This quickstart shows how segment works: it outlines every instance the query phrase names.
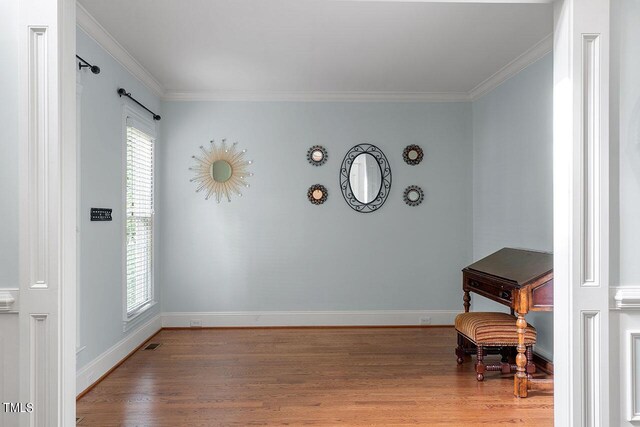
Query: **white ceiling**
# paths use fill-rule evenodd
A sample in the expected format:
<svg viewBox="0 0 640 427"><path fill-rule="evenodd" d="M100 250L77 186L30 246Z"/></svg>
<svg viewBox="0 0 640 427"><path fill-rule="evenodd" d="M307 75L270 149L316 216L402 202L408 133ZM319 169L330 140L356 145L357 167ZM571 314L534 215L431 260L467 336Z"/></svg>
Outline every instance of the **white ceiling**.
<svg viewBox="0 0 640 427"><path fill-rule="evenodd" d="M161 85L165 93L178 92L217 93L280 92L449 93L467 93L545 38L552 30L552 6L548 4L493 4L295 0L80 0L81 4Z"/></svg>

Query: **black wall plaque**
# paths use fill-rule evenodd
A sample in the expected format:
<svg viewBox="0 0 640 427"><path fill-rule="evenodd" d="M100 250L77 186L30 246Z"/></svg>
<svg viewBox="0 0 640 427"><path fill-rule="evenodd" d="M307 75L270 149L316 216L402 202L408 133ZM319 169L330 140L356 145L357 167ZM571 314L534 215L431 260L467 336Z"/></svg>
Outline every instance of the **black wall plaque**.
<svg viewBox="0 0 640 427"><path fill-rule="evenodd" d="M108 208L91 208L91 221L112 221L112 209Z"/></svg>

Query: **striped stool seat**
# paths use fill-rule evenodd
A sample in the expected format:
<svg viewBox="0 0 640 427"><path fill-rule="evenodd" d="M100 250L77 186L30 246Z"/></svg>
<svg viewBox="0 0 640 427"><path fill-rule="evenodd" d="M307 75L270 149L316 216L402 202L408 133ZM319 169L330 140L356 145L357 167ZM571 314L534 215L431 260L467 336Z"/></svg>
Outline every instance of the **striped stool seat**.
<svg viewBox="0 0 640 427"><path fill-rule="evenodd" d="M455 320L455 329L472 341L477 344L482 344L488 346L514 346L518 344L518 341L515 317L505 313L483 312L468 312L459 314ZM531 345L536 343L537 333L534 327L528 324L525 334L525 345Z"/></svg>
<svg viewBox="0 0 640 427"><path fill-rule="evenodd" d="M478 381L483 381L485 371L499 371L505 374L516 371L517 367L513 362L509 362L509 351L518 345L518 337L516 323L516 317L505 313L483 312L466 312L458 315L455 320L455 328L458 333L458 345L456 352L458 364L462 364L466 353L465 346L465 341L469 341L476 347L477 361L475 368ZM535 366L532 361L532 349L537 337L537 333L534 327L528 324L525 332L526 360L526 372L529 377L535 372ZM488 348L498 347L503 359L500 364L485 365L483 357L487 354Z"/></svg>

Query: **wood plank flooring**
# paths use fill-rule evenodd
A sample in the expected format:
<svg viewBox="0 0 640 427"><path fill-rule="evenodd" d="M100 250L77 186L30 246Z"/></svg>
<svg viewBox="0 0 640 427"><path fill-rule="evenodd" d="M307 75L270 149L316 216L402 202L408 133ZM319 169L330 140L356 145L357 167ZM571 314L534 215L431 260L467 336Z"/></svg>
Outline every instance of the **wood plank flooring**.
<svg viewBox="0 0 640 427"><path fill-rule="evenodd" d="M77 402L77 416L82 417L81 426L337 426L490 426L513 424L541 427L553 425L553 394L532 393L528 399L514 399L512 377L493 372L487 374L484 383L476 383L472 359L457 367L454 353L455 333L452 327L438 328L233 329L163 330L150 341L163 344L154 351L140 350Z"/></svg>

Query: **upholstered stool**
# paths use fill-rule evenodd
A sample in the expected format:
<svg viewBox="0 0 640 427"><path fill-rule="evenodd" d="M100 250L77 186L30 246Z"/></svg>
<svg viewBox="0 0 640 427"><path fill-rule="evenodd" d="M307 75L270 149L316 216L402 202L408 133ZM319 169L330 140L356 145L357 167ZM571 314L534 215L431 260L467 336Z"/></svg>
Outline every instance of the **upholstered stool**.
<svg viewBox="0 0 640 427"><path fill-rule="evenodd" d="M478 381L483 381L485 371L499 371L503 373L516 372L517 365L509 363L507 348L518 346L518 338L515 317L505 313L483 312L466 312L458 315L455 320L455 327L458 334L458 345L456 349L457 363L462 365L465 352L463 345L465 338L477 347L477 362L475 366ZM531 325L527 325L525 336L526 356L527 360L526 371L529 378L535 371L535 366L532 361L532 352L537 336L536 330ZM495 348L499 347L502 360L500 364L490 365L485 365L483 360L488 348Z"/></svg>

